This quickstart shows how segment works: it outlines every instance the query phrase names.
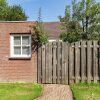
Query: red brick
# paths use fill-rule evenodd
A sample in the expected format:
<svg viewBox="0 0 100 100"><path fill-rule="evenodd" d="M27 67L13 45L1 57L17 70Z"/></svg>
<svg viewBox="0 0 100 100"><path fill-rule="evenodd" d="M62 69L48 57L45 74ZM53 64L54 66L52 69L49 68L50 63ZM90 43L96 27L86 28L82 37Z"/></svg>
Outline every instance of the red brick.
<svg viewBox="0 0 100 100"><path fill-rule="evenodd" d="M0 82L36 82L37 80L37 56L36 52L33 54L31 60L12 60L8 59L10 58L10 33L29 33L30 35L31 30L30 25L34 25L34 22L0 22Z"/></svg>

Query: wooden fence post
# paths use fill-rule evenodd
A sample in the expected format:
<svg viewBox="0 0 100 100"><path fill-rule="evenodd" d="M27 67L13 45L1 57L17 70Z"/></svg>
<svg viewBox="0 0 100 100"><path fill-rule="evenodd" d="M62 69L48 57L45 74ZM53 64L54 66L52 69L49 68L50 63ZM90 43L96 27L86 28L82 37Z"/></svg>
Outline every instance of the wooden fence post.
<svg viewBox="0 0 100 100"><path fill-rule="evenodd" d="M46 62L45 72L46 70L46 78L45 76L46 80L46 83L49 83L49 52L50 54L49 49L49 44L48 42L45 46L45 51L46 49L45 54L46 52L45 58L46 56L45 62L46 60L45 64Z"/></svg>
<svg viewBox="0 0 100 100"><path fill-rule="evenodd" d="M64 69L65 72L65 84L68 84L68 79L69 75L68 68L68 54L69 50L68 46L69 48L68 42L66 43L64 43L65 50L64 51L64 60L65 66L64 64L65 70Z"/></svg>
<svg viewBox="0 0 100 100"><path fill-rule="evenodd" d="M85 71L84 73L85 65L85 45L86 45L85 41L82 41L81 44L81 80L82 78L81 82L84 82L85 80L85 75L84 77L85 73L84 75Z"/></svg>
<svg viewBox="0 0 100 100"><path fill-rule="evenodd" d="M93 41L93 72L94 82L97 83L97 42L95 41Z"/></svg>
<svg viewBox="0 0 100 100"><path fill-rule="evenodd" d="M61 42L58 41L57 44L57 83L60 84L61 82Z"/></svg>
<svg viewBox="0 0 100 100"><path fill-rule="evenodd" d="M49 45L49 61L46 63L49 63L49 78L48 76L49 80L49 83L52 83L52 67L53 69L52 61L52 57L53 59L52 55L53 57L52 52L52 42L50 42Z"/></svg>
<svg viewBox="0 0 100 100"><path fill-rule="evenodd" d="M53 42L53 83L56 83L57 76L56 75L56 66L57 62L56 57L56 49L57 47L56 42Z"/></svg>
<svg viewBox="0 0 100 100"><path fill-rule="evenodd" d="M80 52L79 54L80 50L79 52L79 46L80 42L76 42L75 45L75 83L78 83L79 81L79 64L80 66L79 62L80 64L79 59L80 59L79 56Z"/></svg>
<svg viewBox="0 0 100 100"><path fill-rule="evenodd" d="M73 79L74 81L74 75L73 77L74 72L73 74L74 69L73 71L74 67L74 55L73 48L73 44L74 43L70 44L69 49L69 84L70 84L74 83Z"/></svg>
<svg viewBox="0 0 100 100"><path fill-rule="evenodd" d="M41 75L41 70L42 72L41 67L41 47L39 47L38 50L38 66L37 71L38 75L37 73L38 77L38 83L41 83L42 76Z"/></svg>
<svg viewBox="0 0 100 100"><path fill-rule="evenodd" d="M43 45L42 48L42 83L46 83L45 79L46 81L46 79L45 66L45 54L46 56L45 51L45 45Z"/></svg>
<svg viewBox="0 0 100 100"><path fill-rule="evenodd" d="M91 41L88 41L87 44L87 82L90 83L91 81L91 49L92 51L91 46Z"/></svg>

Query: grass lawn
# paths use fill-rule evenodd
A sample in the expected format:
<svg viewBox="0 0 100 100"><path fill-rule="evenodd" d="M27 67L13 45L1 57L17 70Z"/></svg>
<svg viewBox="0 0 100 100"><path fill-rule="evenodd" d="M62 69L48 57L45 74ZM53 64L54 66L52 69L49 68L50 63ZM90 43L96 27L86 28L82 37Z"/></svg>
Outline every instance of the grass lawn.
<svg viewBox="0 0 100 100"><path fill-rule="evenodd" d="M30 83L0 83L0 100L33 100L42 94L42 89L43 89L41 85Z"/></svg>
<svg viewBox="0 0 100 100"><path fill-rule="evenodd" d="M77 84L71 85L71 87L72 91L75 98L75 100L100 100L100 84L93 84L79 83L81 84Z"/></svg>

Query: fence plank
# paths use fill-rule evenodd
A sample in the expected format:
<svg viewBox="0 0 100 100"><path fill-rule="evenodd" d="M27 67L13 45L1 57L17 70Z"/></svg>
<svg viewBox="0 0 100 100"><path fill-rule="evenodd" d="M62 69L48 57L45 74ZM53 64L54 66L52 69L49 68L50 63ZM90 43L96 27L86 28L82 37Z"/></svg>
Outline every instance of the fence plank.
<svg viewBox="0 0 100 100"><path fill-rule="evenodd" d="M45 60L46 62L46 67L45 68L46 74L45 79L46 77L46 83L49 83L49 44L48 42L45 46L45 51L46 49L45 53L46 51L46 56L45 54L46 58Z"/></svg>
<svg viewBox="0 0 100 100"><path fill-rule="evenodd" d="M37 69L38 77L38 83L41 83L41 76L42 78L41 74L41 70L42 72L41 67L41 47L39 47L38 50L38 71Z"/></svg>
<svg viewBox="0 0 100 100"><path fill-rule="evenodd" d="M72 48L73 44L70 44L69 49L69 84L74 83L73 78L74 78L73 74L74 74L73 70L74 66L73 64L74 60L73 47Z"/></svg>
<svg viewBox="0 0 100 100"><path fill-rule="evenodd" d="M42 48L42 83L45 83L45 45L43 45Z"/></svg>
<svg viewBox="0 0 100 100"><path fill-rule="evenodd" d="M99 73L98 76L99 74L99 81L100 79L100 40L98 44L99 44L99 51L98 58L99 56L98 60L99 59L98 65L99 63L98 67L99 65L99 71L98 69Z"/></svg>
<svg viewBox="0 0 100 100"><path fill-rule="evenodd" d="M62 69L61 70L61 83L64 84L65 80L65 72L64 59L64 51L65 47L64 49L65 46L63 41L62 46L62 54L61 59L62 57L61 62L62 60L61 65Z"/></svg>
<svg viewBox="0 0 100 100"><path fill-rule="evenodd" d="M80 81L84 82L85 80L84 69L85 71L85 46L86 42L84 41L82 41L81 44L81 78L82 80Z"/></svg>
<svg viewBox="0 0 100 100"><path fill-rule="evenodd" d="M65 64L65 66L64 64L65 68L65 84L68 84L68 73L69 75L68 70L68 43L65 43L65 53L64 54L65 58L64 56L65 62L64 60Z"/></svg>
<svg viewBox="0 0 100 100"><path fill-rule="evenodd" d="M97 47L97 42L95 41L93 41L93 72L94 82L97 83L97 48L96 45Z"/></svg>
<svg viewBox="0 0 100 100"><path fill-rule="evenodd" d="M50 42L49 45L49 62L48 60L49 66L49 83L52 83L52 67L53 69L52 60L52 42Z"/></svg>
<svg viewBox="0 0 100 100"><path fill-rule="evenodd" d="M60 64L61 60L61 42L58 41L57 44L57 82L58 84L61 83L61 62Z"/></svg>
<svg viewBox="0 0 100 100"><path fill-rule="evenodd" d="M99 80L99 60L98 56L99 50L99 43L100 42L96 41L96 46L97 50L96 48L97 52L96 56L97 62L97 83Z"/></svg>
<svg viewBox="0 0 100 100"><path fill-rule="evenodd" d="M91 41L88 41L87 44L87 82L90 83L91 81Z"/></svg>
<svg viewBox="0 0 100 100"><path fill-rule="evenodd" d="M57 63L56 58L56 49L57 47L56 42L53 42L53 83L56 83L56 61Z"/></svg>
<svg viewBox="0 0 100 100"><path fill-rule="evenodd" d="M80 53L78 46L79 48L79 44L81 43L77 42L75 44L75 82L78 83L79 81L79 62L80 64L79 59L80 59L79 56L79 51Z"/></svg>

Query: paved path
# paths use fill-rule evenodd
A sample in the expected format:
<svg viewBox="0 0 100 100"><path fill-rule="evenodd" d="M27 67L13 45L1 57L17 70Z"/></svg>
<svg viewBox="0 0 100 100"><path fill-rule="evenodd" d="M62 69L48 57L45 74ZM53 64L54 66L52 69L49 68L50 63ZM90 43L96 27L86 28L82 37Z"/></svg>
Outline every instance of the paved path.
<svg viewBox="0 0 100 100"><path fill-rule="evenodd" d="M53 84L47 84L43 85L44 88L43 95L37 99L35 100L73 100L72 97L72 93L70 89L69 85L65 85Z"/></svg>

